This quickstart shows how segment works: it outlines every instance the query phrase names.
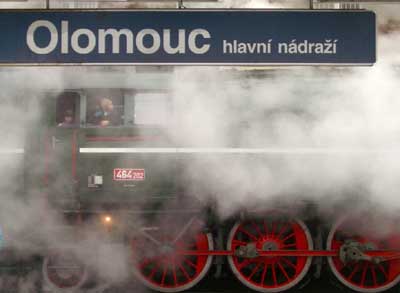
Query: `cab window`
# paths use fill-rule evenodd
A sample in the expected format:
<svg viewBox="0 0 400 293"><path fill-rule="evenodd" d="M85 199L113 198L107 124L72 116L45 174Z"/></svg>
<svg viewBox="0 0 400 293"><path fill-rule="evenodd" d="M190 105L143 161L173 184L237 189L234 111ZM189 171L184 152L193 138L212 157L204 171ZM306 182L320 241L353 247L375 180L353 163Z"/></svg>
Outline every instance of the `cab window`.
<svg viewBox="0 0 400 293"><path fill-rule="evenodd" d="M108 90L100 89L98 90L85 90L83 93L83 101L84 101L86 117L81 117L81 123L87 127L131 127L135 125L165 126L171 114L170 107L170 100L169 95L165 92L139 92L133 89L110 89Z"/></svg>
<svg viewBox="0 0 400 293"><path fill-rule="evenodd" d="M78 120L79 122L79 94L75 92L64 92L58 96L56 103L56 125L59 127L75 127L79 125Z"/></svg>
<svg viewBox="0 0 400 293"><path fill-rule="evenodd" d="M123 95L120 91L117 90L113 91L96 91L88 92L87 97L87 105L86 122L88 126L92 126L105 127L120 126L124 124L124 99Z"/></svg>

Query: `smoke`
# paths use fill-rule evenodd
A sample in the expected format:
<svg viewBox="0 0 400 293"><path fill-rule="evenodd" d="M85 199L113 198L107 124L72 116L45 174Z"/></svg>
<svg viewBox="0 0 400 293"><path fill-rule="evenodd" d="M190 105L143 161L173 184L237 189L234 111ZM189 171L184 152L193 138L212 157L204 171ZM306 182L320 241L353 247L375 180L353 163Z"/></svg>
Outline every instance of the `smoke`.
<svg viewBox="0 0 400 293"><path fill-rule="evenodd" d="M327 211L337 200L344 205L352 198L360 198L362 202L374 203L392 211L398 209L399 202L396 195L399 164L397 153L399 122L397 111L398 73L396 67L398 60L398 31L379 36L378 64L371 68L338 70L324 69L272 70L266 79L261 79L255 75L252 79L246 73L236 75L213 68L192 69L186 68L176 72L174 85L175 106L181 114L175 122L180 133L175 139L185 146L267 148L271 150L270 160L263 160L258 155L244 160L242 155L224 155L193 156L194 161L190 162L188 178L189 192L206 200L216 200L223 218L246 206L255 206L263 201L269 202L275 199L304 199L318 202L321 209ZM287 7L288 3L269 1L241 1L240 5L233 1L223 1L224 7L265 8ZM372 5L368 8L377 11L378 25L385 25L389 21L398 20L398 14L392 5L382 6ZM281 152L289 151L289 155L275 155L274 151ZM316 150L317 155L313 155L304 149Z"/></svg>
<svg viewBox="0 0 400 293"><path fill-rule="evenodd" d="M110 239L109 235L99 223L99 216L80 226L80 234L60 212L52 208L48 201L57 198L58 194L49 194L44 187L44 171L47 165L55 162L46 162L45 138L54 135L42 126L44 121L50 121L55 113L49 113L49 96L55 97L66 89L77 87L76 76L87 77L87 69L70 67L68 68L3 68L0 74L0 85L2 89L0 96L0 130L2 141L0 148L0 168L2 176L0 182L0 228L1 261L0 290L6 292L38 292L38 290L53 290L43 281L42 262L38 256L44 260L51 255L71 254L91 272L87 279L96 278L98 285L124 281L130 276L129 259L130 253L124 245L115 245ZM54 166L58 172L52 185L57 185L61 191L71 187L69 169L61 162L58 166ZM24 177L24 172L30 174L29 178Z"/></svg>
<svg viewBox="0 0 400 293"><path fill-rule="evenodd" d="M244 209L263 209L273 206L291 207L301 205L304 200L315 203L323 215L333 214L336 207L352 209L371 205L393 214L400 208L398 192L400 188L400 139L399 73L396 67L399 56L399 33L393 32L380 37L378 62L374 67L356 68L285 68L260 71L245 71L226 68L182 67L175 70L169 85L172 89L174 114L169 126L170 135L178 147L203 149L198 153L181 155L186 161L184 179L185 192L205 204L215 204L220 217L227 218ZM2 175L0 182L0 221L5 247L16 249L18 261L28 261L36 255L45 257L55 248L70 251L89 268L101 283L122 283L131 277L130 248L115 242L93 221L84 224L79 235L68 226L65 219L48 205L41 189L25 190L31 182L25 182L21 171L25 167L22 153L12 152L36 144L34 124L43 117L43 93L51 90L53 95L72 88L96 87L96 82L85 68L70 67L66 68L5 68L0 73L0 132L2 139L0 154L0 168ZM40 267L12 281L0 275L0 288L17 288L21 292L36 292L42 271ZM137 84L133 70L125 69L110 73L105 70L97 76L102 76L102 87L115 87L119 82L134 88ZM226 1L218 4L223 7L264 8L288 7L290 1ZM380 25L398 16L391 9L381 9L378 16ZM43 165L40 156L28 148L31 166L37 166L36 173ZM233 149L243 149L243 153L228 153ZM262 149L263 153L247 153L253 149ZM134 225L141 226L143 219L139 218ZM297 0L299 6L308 4ZM216 154L215 149L226 150ZM56 184L65 184L64 179ZM186 206L179 202L178 207Z"/></svg>
<svg viewBox="0 0 400 293"><path fill-rule="evenodd" d="M329 68L301 68L271 69L262 73L255 71L236 71L213 68L181 68L176 71L172 85L174 98L174 105L177 115L171 126L171 132L180 147L202 147L204 154L192 154L187 167L186 180L187 192L207 202L216 202L221 217L226 218L243 209L272 205L278 202L309 201L317 204L323 213L338 205L342 208L352 203L352 207L377 206L388 212L396 212L400 207L400 201L397 195L399 188L400 152L400 119L398 113L400 104L397 94L399 90L399 73L395 65L398 57L398 32L379 37L378 63L372 67L335 69ZM242 153L231 154L232 148L243 149ZM261 149L263 154L247 154L255 149ZM221 153L215 153L214 148L225 148Z"/></svg>

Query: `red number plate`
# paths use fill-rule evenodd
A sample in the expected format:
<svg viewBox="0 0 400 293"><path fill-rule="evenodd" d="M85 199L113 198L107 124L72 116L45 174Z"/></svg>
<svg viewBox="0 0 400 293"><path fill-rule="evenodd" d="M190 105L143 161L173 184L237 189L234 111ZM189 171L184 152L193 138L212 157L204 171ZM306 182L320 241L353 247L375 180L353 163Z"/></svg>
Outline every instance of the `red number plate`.
<svg viewBox="0 0 400 293"><path fill-rule="evenodd" d="M115 168L113 172L113 180L118 181L141 181L145 180L145 170L143 169L139 169L119 168Z"/></svg>

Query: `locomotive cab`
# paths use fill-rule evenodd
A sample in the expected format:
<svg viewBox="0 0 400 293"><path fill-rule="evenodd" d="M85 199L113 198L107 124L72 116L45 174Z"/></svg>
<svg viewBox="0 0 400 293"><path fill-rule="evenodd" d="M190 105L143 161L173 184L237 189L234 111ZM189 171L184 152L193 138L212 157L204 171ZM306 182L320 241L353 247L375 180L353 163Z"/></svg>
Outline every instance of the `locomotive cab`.
<svg viewBox="0 0 400 293"><path fill-rule="evenodd" d="M142 211L144 202L151 208L167 197L175 197L177 192L176 179L176 161L175 154L169 154L153 152L154 149L170 148L172 144L168 134L168 120L170 113L170 106L168 92L156 91L140 91L132 89L82 89L60 93L53 101L53 125L48 142L51 150L49 153L51 165L48 176L52 177L48 182L53 182L50 200L66 209L81 207L90 209L91 206L102 207L121 205Z"/></svg>

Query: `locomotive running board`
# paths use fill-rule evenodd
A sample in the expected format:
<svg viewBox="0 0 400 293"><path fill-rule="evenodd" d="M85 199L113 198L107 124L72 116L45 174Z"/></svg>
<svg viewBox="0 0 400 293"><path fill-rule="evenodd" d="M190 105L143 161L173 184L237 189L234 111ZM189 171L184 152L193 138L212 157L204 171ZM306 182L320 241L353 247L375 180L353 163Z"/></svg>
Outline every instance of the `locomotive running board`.
<svg viewBox="0 0 400 293"><path fill-rule="evenodd" d="M193 154L197 153L220 154L369 154L392 153L400 153L400 149L379 149L357 148L155 148L99 148L94 147L90 148L80 148L79 153L162 153L172 153Z"/></svg>
<svg viewBox="0 0 400 293"><path fill-rule="evenodd" d="M0 154L24 154L25 151L24 148L0 148Z"/></svg>

